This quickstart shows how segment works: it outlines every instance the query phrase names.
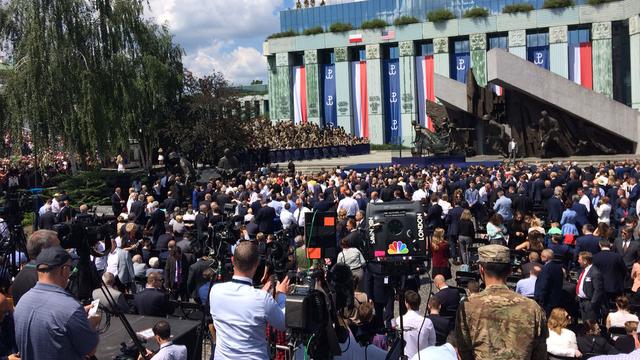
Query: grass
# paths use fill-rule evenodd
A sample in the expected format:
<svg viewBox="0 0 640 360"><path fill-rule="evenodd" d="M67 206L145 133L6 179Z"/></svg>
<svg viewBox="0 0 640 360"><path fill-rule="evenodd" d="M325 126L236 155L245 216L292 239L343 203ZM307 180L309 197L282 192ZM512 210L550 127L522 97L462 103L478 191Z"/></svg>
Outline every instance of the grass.
<svg viewBox="0 0 640 360"><path fill-rule="evenodd" d="M338 22L330 25L329 30L330 32L335 33L344 32L349 31L353 29L352 25L348 23L342 23Z"/></svg>
<svg viewBox="0 0 640 360"><path fill-rule="evenodd" d="M487 17L489 16L489 12L486 8L480 7L477 7L466 10L463 15L464 18L476 18Z"/></svg>
<svg viewBox="0 0 640 360"><path fill-rule="evenodd" d="M441 22L453 19L455 18L455 16L451 10L444 8L441 9L438 9L430 11L427 15L427 19L431 22Z"/></svg>
<svg viewBox="0 0 640 360"><path fill-rule="evenodd" d="M533 10L534 10L534 6L528 3L517 3L515 4L507 5L503 8L502 12L506 14L524 12L529 12Z"/></svg>
<svg viewBox="0 0 640 360"><path fill-rule="evenodd" d="M387 22L381 19L373 19L366 21L362 22L361 27L361 29L377 29L386 27L388 24Z"/></svg>
<svg viewBox="0 0 640 360"><path fill-rule="evenodd" d="M323 28L319 26L315 27L314 27L304 30L303 35L307 35L305 36L320 34L324 32Z"/></svg>
<svg viewBox="0 0 640 360"><path fill-rule="evenodd" d="M412 16L402 16L400 17L395 19L393 24L396 26L401 26L417 23L420 21L418 19Z"/></svg>

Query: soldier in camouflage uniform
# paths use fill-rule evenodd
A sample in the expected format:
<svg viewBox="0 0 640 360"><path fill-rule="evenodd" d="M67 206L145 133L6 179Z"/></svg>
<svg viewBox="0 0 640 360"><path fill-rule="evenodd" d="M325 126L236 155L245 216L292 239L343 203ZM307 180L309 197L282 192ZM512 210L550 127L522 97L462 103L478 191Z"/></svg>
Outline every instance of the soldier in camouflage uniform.
<svg viewBox="0 0 640 360"><path fill-rule="evenodd" d="M508 248L500 245L490 245L482 247L478 250L481 276L487 288L461 304L457 313L456 326L456 333L458 344L458 351L462 360L474 359L479 360L530 360L547 360L546 341L548 334L547 322L544 311L540 308L536 302L518 294L506 287L506 277L510 274L511 266Z"/></svg>

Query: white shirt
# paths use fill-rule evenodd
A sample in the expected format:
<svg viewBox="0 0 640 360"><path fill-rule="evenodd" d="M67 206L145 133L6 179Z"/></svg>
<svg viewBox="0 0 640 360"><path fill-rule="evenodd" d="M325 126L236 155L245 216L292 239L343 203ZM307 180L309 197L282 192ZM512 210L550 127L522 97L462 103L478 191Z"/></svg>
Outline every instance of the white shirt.
<svg viewBox="0 0 640 360"><path fill-rule="evenodd" d="M587 281L591 281L591 278L586 275L587 273L588 275L590 268L591 270L592 265L588 265L583 271L585 275L583 276L582 277L581 281L578 287L578 296L581 298L586 299L587 297L585 293L584 292L584 283ZM583 274L581 272L581 274L579 276Z"/></svg>
<svg viewBox="0 0 640 360"><path fill-rule="evenodd" d="M451 203L448 202L441 199L437 201L438 205L440 205L443 211L442 218L444 219L445 217L448 213L451 208L452 208Z"/></svg>
<svg viewBox="0 0 640 360"><path fill-rule="evenodd" d="M456 350L450 343L446 343L441 346L432 346L420 351L420 356L417 354L413 356L410 360L434 359L441 360L458 360L458 356Z"/></svg>
<svg viewBox="0 0 640 360"><path fill-rule="evenodd" d="M359 208L357 201L351 197L347 196L341 200L340 201L338 205L337 210L344 209L347 211L347 216L354 216L358 212Z"/></svg>
<svg viewBox="0 0 640 360"><path fill-rule="evenodd" d="M107 265L107 257L97 257L91 256L92 260L93 260L97 270L105 270L105 269ZM103 241L99 241L96 245L96 249L100 252L104 252L105 248L105 245ZM116 274L117 272L117 261L116 263Z"/></svg>
<svg viewBox="0 0 640 360"><path fill-rule="evenodd" d="M608 226L610 223L611 210L611 205L607 204L603 204L596 208L596 212L598 216L598 223L606 223Z"/></svg>
<svg viewBox="0 0 640 360"><path fill-rule="evenodd" d="M291 224L295 224L296 220L296 219L293 215L289 210L283 208L280 214L280 220L284 229L290 228ZM303 215L300 216L303 217Z"/></svg>
<svg viewBox="0 0 640 360"><path fill-rule="evenodd" d="M511 152L515 149L516 145L515 140L514 142L513 140L509 142L508 147L508 151Z"/></svg>
<svg viewBox="0 0 640 360"><path fill-rule="evenodd" d="M412 201L421 201L426 198L428 194L422 189L419 189L415 191L412 196Z"/></svg>
<svg viewBox="0 0 640 360"><path fill-rule="evenodd" d="M119 255L117 249L115 249L117 250L112 252L107 255L107 260L106 267L105 271L110 273L114 275L114 276L118 275L118 269Z"/></svg>
<svg viewBox="0 0 640 360"><path fill-rule="evenodd" d="M275 300L268 292L253 288L251 279L243 277L233 276L234 281L216 284L210 290L210 306L214 325L217 331L217 343L214 356L216 360L235 359L269 359L268 346L265 336L267 323L279 330L285 330L285 294L278 294Z"/></svg>
<svg viewBox="0 0 640 360"><path fill-rule="evenodd" d="M575 333L573 331L566 329L561 329L561 335L550 329L549 332L549 336L546 340L547 346L547 352L557 356L574 357L576 350L578 350L577 342Z"/></svg>
<svg viewBox="0 0 640 360"><path fill-rule="evenodd" d="M591 208L591 202L587 195L584 195L580 198L579 203L584 205L587 209L587 212L590 212Z"/></svg>
<svg viewBox="0 0 640 360"><path fill-rule="evenodd" d="M294 210L293 216L295 220L297 220L299 226L304 227L305 223L305 214L311 211L307 208L303 206L301 211L298 207L295 211Z"/></svg>
<svg viewBox="0 0 640 360"><path fill-rule="evenodd" d="M405 350L404 351L408 358L413 357L419 351L431 346L434 346L436 341L436 334L433 324L430 319L424 317L414 310L408 310L406 314L403 317L404 335L404 339L406 342ZM400 317L395 318L395 326L398 330L400 326ZM418 339L418 334L420 331L420 336ZM422 325L422 330L420 330Z"/></svg>
<svg viewBox="0 0 640 360"><path fill-rule="evenodd" d="M57 201L54 197L52 200L51 206L52 212L57 213L61 212L60 211L60 206L58 200Z"/></svg>
<svg viewBox="0 0 640 360"><path fill-rule="evenodd" d="M608 315L611 327L624 327L625 322L630 321L638 321L638 317L635 315L623 310L624 311L620 311L612 312Z"/></svg>

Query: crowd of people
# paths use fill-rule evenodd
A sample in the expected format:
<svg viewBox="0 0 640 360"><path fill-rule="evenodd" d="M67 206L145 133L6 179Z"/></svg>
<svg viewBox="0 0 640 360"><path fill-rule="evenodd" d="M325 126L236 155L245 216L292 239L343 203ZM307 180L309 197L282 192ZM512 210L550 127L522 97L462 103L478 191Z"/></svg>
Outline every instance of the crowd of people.
<svg viewBox="0 0 640 360"><path fill-rule="evenodd" d="M248 142L251 148L267 148L271 150L293 149L297 149L344 145L348 146L368 143L368 139L354 136L349 134L341 127L322 127L317 124L309 122L297 125L290 122L281 121L276 123L271 122L271 120L265 118L261 118L246 124L249 128L247 133L254 134Z"/></svg>
<svg viewBox="0 0 640 360"><path fill-rule="evenodd" d="M399 327L400 318L395 317L396 287L374 262L367 261L364 237L367 206L387 202L418 201L423 205L432 263L431 275L434 295L422 300L423 274L405 274L401 321L405 327L406 353L409 358L478 359L532 359L561 358L640 359L637 316L640 305L640 246L638 227L640 204L640 161L624 161L582 166L572 163L515 164L506 166L390 167L361 172L338 169L309 174L274 173L267 170L242 173L228 180L217 179L188 188L177 175L163 174L147 185L136 179L128 190L115 189L111 206L119 222L107 256L93 259L97 270L115 295L121 311L163 317L174 312L173 300L194 301L209 307L216 334L215 359L232 359L248 353L256 358L267 359L267 328L283 341L285 299L290 286L288 278L278 282L270 278L270 265L265 263L265 251L279 229L288 229L292 235L286 270L301 270L323 265L308 260L303 231L306 212L336 212L336 244L341 251L324 263L350 269L354 285L354 305L347 314L341 313L339 325L350 330L339 334L345 358L383 359L388 348L381 329ZM23 322L19 314L33 307L33 299L22 305L34 285L38 291L62 291L68 261L57 246L55 232L47 231L57 222L73 221L74 213L66 200L53 198L41 208L42 229L29 238L29 263L19 272L9 293L17 306L15 311L17 347L0 349L0 355L26 351L26 338L35 339L17 324ZM233 279L225 282L203 245L212 239L210 230L228 218L240 228L236 241L228 250L233 256ZM40 272L40 265L58 268L56 288L39 286L52 272ZM57 248L56 263L38 253L47 247ZM89 354L90 341L72 349L78 357ZM363 327L377 330L357 339L353 336ZM462 269L467 277L463 283L455 270ZM425 315L418 312L423 301L427 304ZM97 243L96 250L103 251L107 244Z"/></svg>

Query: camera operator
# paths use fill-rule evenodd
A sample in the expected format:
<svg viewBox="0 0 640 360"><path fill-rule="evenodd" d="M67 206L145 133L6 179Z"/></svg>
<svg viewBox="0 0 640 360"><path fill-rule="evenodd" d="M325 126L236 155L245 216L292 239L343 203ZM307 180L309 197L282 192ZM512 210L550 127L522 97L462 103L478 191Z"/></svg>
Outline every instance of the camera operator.
<svg viewBox="0 0 640 360"><path fill-rule="evenodd" d="M36 268L38 272L38 284L23 296L14 313L16 336L20 357L27 360L34 359L81 359L94 354L100 337L95 330L102 317L96 316L87 319L87 312L92 306L84 307L65 290L68 283L72 268L70 255L59 245L42 250L36 260Z"/></svg>
<svg viewBox="0 0 640 360"><path fill-rule="evenodd" d="M166 320L161 320L154 325L152 329L155 338L160 348L157 353L153 354L151 351L147 350L147 355L153 355L150 359L157 360L186 360L188 355L186 346L173 344L171 340L171 329L169 324ZM142 355L137 359L142 360Z"/></svg>
<svg viewBox="0 0 640 360"><path fill-rule="evenodd" d="M27 241L27 252L31 261L24 266L17 275L10 290L10 292L16 306L23 295L36 285L38 277L35 260L43 249L55 246L60 246L60 242L57 233L51 230L38 230L30 235Z"/></svg>
<svg viewBox="0 0 640 360"><path fill-rule="evenodd" d="M279 330L285 330L285 318L284 314L285 296L289 289L289 279L285 278L282 282L278 282L275 289L276 295L275 300L267 291L254 289L252 279L260 262L257 247L253 242L243 241L236 246L233 258L234 275L232 281L214 285L211 290L210 297L211 313L217 333L217 345L215 351L215 358L219 360L228 359L269 359L267 344L265 337L267 323ZM272 286L269 282L266 286Z"/></svg>

